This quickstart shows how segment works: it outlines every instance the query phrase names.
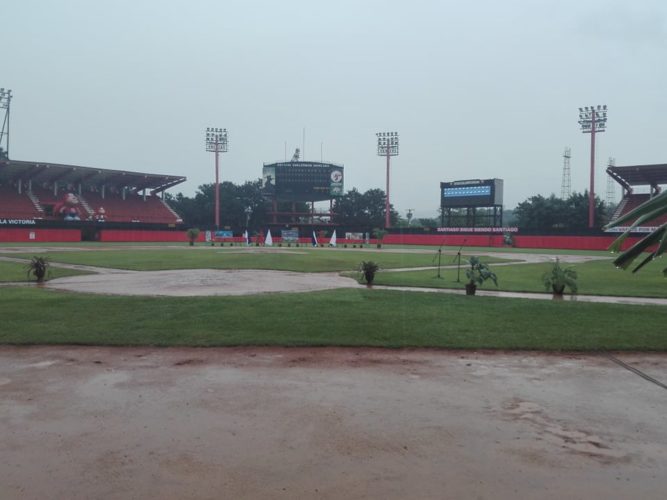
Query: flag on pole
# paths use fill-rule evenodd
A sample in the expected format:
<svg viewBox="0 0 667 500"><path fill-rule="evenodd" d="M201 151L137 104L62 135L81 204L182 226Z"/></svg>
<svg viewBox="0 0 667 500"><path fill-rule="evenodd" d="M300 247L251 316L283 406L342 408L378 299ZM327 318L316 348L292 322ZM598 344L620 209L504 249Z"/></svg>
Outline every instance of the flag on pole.
<svg viewBox="0 0 667 500"><path fill-rule="evenodd" d="M318 242L316 234L314 230L312 231L312 235L311 242L313 247L314 247L318 246Z"/></svg>
<svg viewBox="0 0 667 500"><path fill-rule="evenodd" d="M272 243L272 238L270 230L270 228L267 232L267 233L264 244L266 245L264 246L272 246L273 242Z"/></svg>
<svg viewBox="0 0 667 500"><path fill-rule="evenodd" d="M249 243L249 238L248 231L246 230L243 235L245 242L246 246L249 246L250 242Z"/></svg>
<svg viewBox="0 0 667 500"><path fill-rule="evenodd" d="M330 239L329 245L332 247L336 247L337 241L336 230L334 230L332 235Z"/></svg>

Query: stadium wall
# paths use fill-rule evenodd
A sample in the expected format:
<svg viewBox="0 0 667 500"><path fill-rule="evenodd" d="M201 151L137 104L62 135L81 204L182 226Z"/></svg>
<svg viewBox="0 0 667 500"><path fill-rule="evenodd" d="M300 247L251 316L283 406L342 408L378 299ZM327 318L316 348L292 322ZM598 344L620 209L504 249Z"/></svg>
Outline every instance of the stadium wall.
<svg viewBox="0 0 667 500"><path fill-rule="evenodd" d="M385 244L440 246L496 247L501 248L506 246L503 234L387 234L383 240ZM606 250L617 236L611 235L524 235L513 233L513 248L586 250ZM18 227L0 229L0 242L82 242L82 229L53 228ZM105 229L100 229L98 241L105 242L187 242L186 231L176 230ZM623 243L623 249L629 248L644 236L631 236ZM361 243L360 241L338 238L338 245ZM305 245L310 244L310 238L300 237L299 243ZM205 242L205 233L203 230L198 237L198 242ZM240 237L235 237L230 240L239 243L245 241ZM330 238L325 236L320 243L327 245ZM282 242L281 238L274 236L274 245ZM251 237L252 242L256 242L256 237ZM371 239L370 244L374 245L376 241Z"/></svg>
<svg viewBox="0 0 667 500"><path fill-rule="evenodd" d="M7 228L0 231L0 242L76 242L81 241L81 231L78 229L51 229L29 228Z"/></svg>
<svg viewBox="0 0 667 500"><path fill-rule="evenodd" d="M442 245L451 246L488 247L506 247L503 235L493 234L489 235L477 234L450 234L446 235L438 234L427 235L421 234L388 234L383 240L385 244L425 245L438 246ZM604 235L596 236L584 236L576 235L570 236L528 235L512 234L514 248L547 249L590 250L606 250L617 237ZM640 240L643 236L629 236L621 248L628 248Z"/></svg>
<svg viewBox="0 0 667 500"><path fill-rule="evenodd" d="M129 229L125 230L119 229L115 230L111 229L104 229L99 232L99 242L179 242L181 243L189 241L185 231L151 230L137 230ZM205 241L205 235L202 231L196 241Z"/></svg>

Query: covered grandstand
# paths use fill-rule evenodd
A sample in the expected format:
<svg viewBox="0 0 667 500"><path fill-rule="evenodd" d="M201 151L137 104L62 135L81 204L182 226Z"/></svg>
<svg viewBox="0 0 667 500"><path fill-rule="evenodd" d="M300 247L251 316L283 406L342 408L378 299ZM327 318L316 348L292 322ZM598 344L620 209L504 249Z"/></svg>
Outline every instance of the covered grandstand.
<svg viewBox="0 0 667 500"><path fill-rule="evenodd" d="M613 215L612 220L616 219L628 213L652 197L660 193L667 182L667 164L651 164L649 165L617 166L611 166L607 168L607 173L623 188L623 197ZM651 221L646 225L635 228L636 232L648 232L667 222L667 214ZM615 228L614 231L621 231L625 228Z"/></svg>
<svg viewBox="0 0 667 500"><path fill-rule="evenodd" d="M140 229L144 230L177 229L182 225L182 219L164 200L164 191L185 181L184 177L40 162L20 161L0 159L0 228L23 227L75 230L81 239L99 239L101 230L106 228L120 230Z"/></svg>

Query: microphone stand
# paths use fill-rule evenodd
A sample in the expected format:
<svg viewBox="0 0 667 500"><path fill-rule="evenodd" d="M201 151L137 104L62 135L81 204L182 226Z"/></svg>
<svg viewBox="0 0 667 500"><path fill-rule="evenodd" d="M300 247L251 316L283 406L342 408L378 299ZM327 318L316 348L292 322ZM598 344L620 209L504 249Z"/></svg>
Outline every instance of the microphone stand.
<svg viewBox="0 0 667 500"><path fill-rule="evenodd" d="M441 272L441 263L442 249L445 243L445 239L443 238L442 242L437 251L437 255L438 263L437 265L438 269L437 278L442 279ZM435 257L434 255L433 262L434 263L435 261Z"/></svg>
<svg viewBox="0 0 667 500"><path fill-rule="evenodd" d="M460 283L460 279L461 261L461 252L462 248L465 244L466 240L464 239L457 253L457 282Z"/></svg>

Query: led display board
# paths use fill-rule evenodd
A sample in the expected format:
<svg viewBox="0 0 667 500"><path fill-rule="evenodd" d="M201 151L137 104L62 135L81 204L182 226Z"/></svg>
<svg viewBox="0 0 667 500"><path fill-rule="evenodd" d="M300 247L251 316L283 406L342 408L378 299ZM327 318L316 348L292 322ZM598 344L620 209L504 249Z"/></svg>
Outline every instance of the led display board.
<svg viewBox="0 0 667 500"><path fill-rule="evenodd" d="M460 207L485 207L503 205L503 179L489 179L483 180L477 179L475 180L463 180L451 182L441 182L441 206L445 208Z"/></svg>

